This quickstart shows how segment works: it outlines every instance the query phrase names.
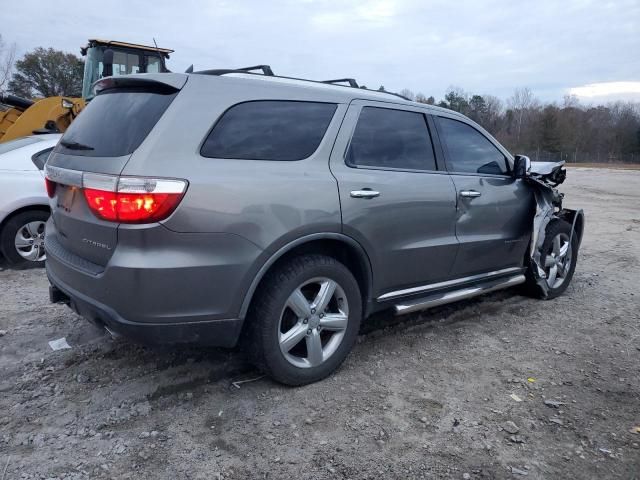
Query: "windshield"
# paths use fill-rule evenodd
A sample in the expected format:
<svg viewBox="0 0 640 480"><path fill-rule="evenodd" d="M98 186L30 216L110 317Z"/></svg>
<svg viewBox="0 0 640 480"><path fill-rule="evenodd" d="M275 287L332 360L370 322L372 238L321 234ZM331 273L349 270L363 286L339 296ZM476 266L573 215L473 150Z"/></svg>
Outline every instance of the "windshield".
<svg viewBox="0 0 640 480"><path fill-rule="evenodd" d="M103 69L103 54L102 49L92 47L87 50L84 69L83 86L82 97L86 99L91 99L94 95L92 88L93 83L102 77Z"/></svg>
<svg viewBox="0 0 640 480"><path fill-rule="evenodd" d="M142 52L138 51L129 52L113 49L113 53L112 76L141 73L154 73L163 71L162 62L160 56L153 54L144 55ZM104 67L103 60L105 47L89 47L86 53L83 82L83 88L82 95L84 99L89 100L96 96L92 89L93 83L102 78L104 71Z"/></svg>

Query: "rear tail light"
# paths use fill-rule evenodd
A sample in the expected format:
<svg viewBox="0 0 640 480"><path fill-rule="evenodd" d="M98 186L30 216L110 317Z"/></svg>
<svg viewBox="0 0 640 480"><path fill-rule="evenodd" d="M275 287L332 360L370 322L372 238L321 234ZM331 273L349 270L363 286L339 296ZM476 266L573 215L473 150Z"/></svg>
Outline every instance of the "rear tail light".
<svg viewBox="0 0 640 480"><path fill-rule="evenodd" d="M84 197L90 209L95 216L106 221L122 223L150 223L160 221L167 218L177 207L185 193L187 186L187 181L176 179L116 176L91 173L82 173L78 172L78 181L72 182L77 188L81 186ZM46 182L47 192L50 199L55 196L57 182L49 178L49 172L47 172Z"/></svg>
<svg viewBox="0 0 640 480"><path fill-rule="evenodd" d="M48 178L46 176L45 178L45 184L47 193L49 198L53 198L55 195L56 187L56 183Z"/></svg>
<svg viewBox="0 0 640 480"><path fill-rule="evenodd" d="M160 221L166 218L173 212L180 202L186 190L187 182L183 180L136 177L122 177L85 173L83 177L83 193L89 207L98 218L109 221L123 223L148 223Z"/></svg>

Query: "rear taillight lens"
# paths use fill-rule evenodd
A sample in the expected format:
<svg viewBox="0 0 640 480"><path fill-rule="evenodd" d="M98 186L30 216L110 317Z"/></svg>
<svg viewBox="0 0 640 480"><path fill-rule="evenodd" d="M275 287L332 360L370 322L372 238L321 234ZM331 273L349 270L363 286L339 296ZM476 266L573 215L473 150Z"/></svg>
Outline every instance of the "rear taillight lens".
<svg viewBox="0 0 640 480"><path fill-rule="evenodd" d="M183 180L136 177L122 177L85 173L83 177L83 194L91 211L99 218L109 221L123 223L148 223L160 221L166 218L173 212L180 202L186 190L187 182Z"/></svg>
<svg viewBox="0 0 640 480"><path fill-rule="evenodd" d="M94 215L103 220L121 223L149 223L156 222L166 219L176 208L185 194L188 185L187 181L178 179L135 177L110 175L51 168L47 167L45 173L47 193L51 199L55 196L57 184L81 189L87 204Z"/></svg>
<svg viewBox="0 0 640 480"><path fill-rule="evenodd" d="M84 189L84 196L90 208L95 215L105 220L126 223L143 223L160 221L169 216L175 209L182 198L182 194L170 193L156 193L142 194L113 192L91 189Z"/></svg>
<svg viewBox="0 0 640 480"><path fill-rule="evenodd" d="M48 178L45 177L45 180L46 190L49 198L53 198L55 195L56 187L56 183Z"/></svg>

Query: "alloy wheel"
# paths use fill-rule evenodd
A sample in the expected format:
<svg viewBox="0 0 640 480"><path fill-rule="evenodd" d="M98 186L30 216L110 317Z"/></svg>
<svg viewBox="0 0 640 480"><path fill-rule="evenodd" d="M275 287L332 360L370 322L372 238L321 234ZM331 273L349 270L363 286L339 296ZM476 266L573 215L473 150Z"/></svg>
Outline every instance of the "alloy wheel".
<svg viewBox="0 0 640 480"><path fill-rule="evenodd" d="M336 281L324 277L318 277L307 281L296 288L289 296L280 317L278 337L280 349L287 361L297 367L302 368L316 367L331 357L337 350L345 335L349 319L349 305L344 291Z"/></svg>
<svg viewBox="0 0 640 480"><path fill-rule="evenodd" d="M46 256L44 245L45 231L45 222L41 221L32 221L19 228L16 234L14 243L17 253L23 258L32 262L39 262L45 260Z"/></svg>
<svg viewBox="0 0 640 480"><path fill-rule="evenodd" d="M559 233L554 237L548 252L545 257L544 268L546 275L546 281L549 288L559 288L565 282L571 266L572 256L572 250L569 237L566 233Z"/></svg>

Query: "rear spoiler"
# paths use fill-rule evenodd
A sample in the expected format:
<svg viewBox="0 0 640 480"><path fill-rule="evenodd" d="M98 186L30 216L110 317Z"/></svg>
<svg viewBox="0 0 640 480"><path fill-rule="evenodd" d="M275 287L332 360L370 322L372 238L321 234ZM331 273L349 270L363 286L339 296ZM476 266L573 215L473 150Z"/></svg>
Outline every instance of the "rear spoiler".
<svg viewBox="0 0 640 480"><path fill-rule="evenodd" d="M157 91L164 93L174 93L182 89L187 82L188 76L184 74L172 73L162 73L160 74L154 73L152 74L138 74L108 77L98 80L93 84L93 88L97 94L102 91L115 88L134 88L147 89Z"/></svg>

